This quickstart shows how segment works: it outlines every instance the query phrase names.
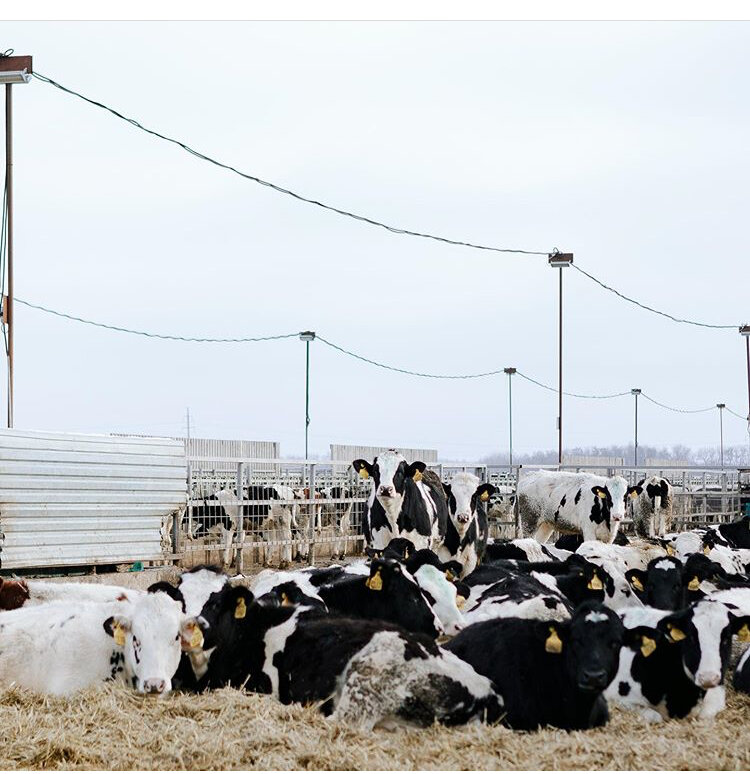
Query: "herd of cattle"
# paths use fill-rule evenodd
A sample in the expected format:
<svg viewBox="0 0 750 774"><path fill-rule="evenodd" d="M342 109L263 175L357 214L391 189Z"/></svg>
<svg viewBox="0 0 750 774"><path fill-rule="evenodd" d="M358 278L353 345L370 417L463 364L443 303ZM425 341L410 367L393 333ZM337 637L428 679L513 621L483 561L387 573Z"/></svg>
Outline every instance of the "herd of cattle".
<svg viewBox="0 0 750 774"><path fill-rule="evenodd" d="M734 642L750 641L750 515L736 522L669 534L670 486L664 479L648 479L630 487L622 477L606 478L586 473L534 472L518 481L518 506L527 538L488 540L487 507L495 488L464 472L444 483L424 466L391 450L370 461L354 460L354 471L373 482L364 523L367 557L345 565L264 571L250 578L233 578L218 568L201 566L183 573L175 585L162 580L143 592L116 586L7 579L0 586L0 687L15 684L45 693L68 694L103 680L123 681L138 692L162 696L173 689L201 692L229 685L275 696L280 702L314 704L335 720L359 727L502 722L518 730L550 725L565 729L587 729L607 723L610 703L629 707L648 721L689 717L713 718L723 707ZM748 649L733 667L734 688L750 693L750 653ZM638 534L629 539L618 529L627 514L632 514Z"/></svg>

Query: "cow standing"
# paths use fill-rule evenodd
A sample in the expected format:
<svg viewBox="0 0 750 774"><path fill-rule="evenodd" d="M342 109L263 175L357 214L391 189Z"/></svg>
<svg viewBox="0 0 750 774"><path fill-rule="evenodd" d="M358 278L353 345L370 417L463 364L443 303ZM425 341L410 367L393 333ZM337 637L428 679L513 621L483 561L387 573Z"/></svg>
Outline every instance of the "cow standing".
<svg viewBox="0 0 750 774"><path fill-rule="evenodd" d="M644 537L663 536L670 528L672 517L672 486L667 479L656 476L652 476L638 481L634 489L636 496L632 498L633 523L637 535Z"/></svg>
<svg viewBox="0 0 750 774"><path fill-rule="evenodd" d="M384 549L393 538L401 537L411 540L417 549L431 548L445 536L448 517L448 509L445 495L439 484L421 480L426 464L417 460L409 465L401 454L393 449L376 456L372 464L360 458L351 463L362 478L372 478L373 484L363 524L363 530L367 546L378 550Z"/></svg>
<svg viewBox="0 0 750 774"><path fill-rule="evenodd" d="M527 532L535 531L534 537L541 543L547 542L555 531L562 533L582 533L584 540L597 540L607 543L613 542L625 514L626 500L635 491L622 476L615 476L608 478L592 474L540 470L527 473L520 477L518 485L518 498L522 523Z"/></svg>

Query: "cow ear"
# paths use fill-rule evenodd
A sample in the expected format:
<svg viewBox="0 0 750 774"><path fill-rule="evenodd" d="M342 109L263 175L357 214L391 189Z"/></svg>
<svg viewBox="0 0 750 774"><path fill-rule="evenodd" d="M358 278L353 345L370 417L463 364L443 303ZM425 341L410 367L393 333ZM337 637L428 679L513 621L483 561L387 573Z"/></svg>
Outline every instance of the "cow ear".
<svg viewBox="0 0 750 774"><path fill-rule="evenodd" d="M415 461L407 466L406 475L407 477L417 481L421 480L422 474L426 468L426 464L420 461Z"/></svg>
<svg viewBox="0 0 750 774"><path fill-rule="evenodd" d="M451 485L443 482L441 482L443 489L445 493L446 497L450 497L452 493Z"/></svg>
<svg viewBox="0 0 750 774"><path fill-rule="evenodd" d="M352 464L353 469L363 478L366 479L370 478L373 474L373 466L364 459L355 459Z"/></svg>
<svg viewBox="0 0 750 774"><path fill-rule="evenodd" d="M479 499L483 502L487 502L491 496L495 493L496 489L492 484L484 483L477 488L476 493Z"/></svg>
<svg viewBox="0 0 750 774"><path fill-rule="evenodd" d="M544 622L545 635L545 650L547 653L558 654L562 652L566 632L564 627L558 623L552 624Z"/></svg>
<svg viewBox="0 0 750 774"><path fill-rule="evenodd" d="M635 651L639 651L643 657L647 658L653 654L663 637L662 633L651 627L641 626L630 629L626 628L623 638L623 643L628 647Z"/></svg>
<svg viewBox="0 0 750 774"><path fill-rule="evenodd" d="M186 652L195 651L202 648L204 640L203 632L197 618L190 618L183 623L180 629L181 649Z"/></svg>
<svg viewBox="0 0 750 774"><path fill-rule="evenodd" d="M738 616L730 613L730 617L732 633L735 634L740 642L750 642L750 616Z"/></svg>
<svg viewBox="0 0 750 774"><path fill-rule="evenodd" d="M687 636L684 631L684 621L678 616L670 616L660 620L656 627L666 636L669 643L676 643L684 640Z"/></svg>
<svg viewBox="0 0 750 774"><path fill-rule="evenodd" d="M226 612L231 612L234 619L244 619L255 598L252 593L248 588L239 585L231 588L226 592L222 605L222 609Z"/></svg>
<svg viewBox="0 0 750 774"><path fill-rule="evenodd" d="M644 592L647 573L644 570L633 569L626 571L625 575L627 580L633 589L637 592Z"/></svg>
<svg viewBox="0 0 750 774"><path fill-rule="evenodd" d="M595 486L591 488L592 493L598 497L604 499L606 498L606 492L601 486Z"/></svg>
<svg viewBox="0 0 750 774"><path fill-rule="evenodd" d="M148 587L147 592L150 593L154 593L161 592L166 594L174 600L180 603L182 608L182 612L185 613L186 607L184 598L180 590L166 581L159 581Z"/></svg>
<svg viewBox="0 0 750 774"><path fill-rule="evenodd" d="M103 623L103 627L106 633L114 639L116 645L120 647L124 647L126 640L126 635L130 630L131 626L130 619L125 616L119 615L108 617Z"/></svg>
<svg viewBox="0 0 750 774"><path fill-rule="evenodd" d="M627 490L627 496L633 499L637 498L641 494L643 490L641 486L635 485L637 486L629 486Z"/></svg>

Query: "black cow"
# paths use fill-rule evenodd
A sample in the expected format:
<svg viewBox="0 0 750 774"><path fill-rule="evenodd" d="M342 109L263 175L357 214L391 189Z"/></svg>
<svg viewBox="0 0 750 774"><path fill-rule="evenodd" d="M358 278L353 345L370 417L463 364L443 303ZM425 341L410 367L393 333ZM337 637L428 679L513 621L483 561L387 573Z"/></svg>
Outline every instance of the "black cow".
<svg viewBox="0 0 750 774"><path fill-rule="evenodd" d="M683 607L687 604L687 588L683 581L684 575L682 561L672 556L653 558L647 566L646 570L630 569L625 574L628 581L641 601L648 606L665 610L676 610Z"/></svg>
<svg viewBox="0 0 750 774"><path fill-rule="evenodd" d="M596 603L588 602L578 607L570 621L543 621L516 619L497 619L471 625L458 634L446 647L493 681L504 700L506 714L503 721L513 728L531 731L547 724L569 730L590 728L605 725L609 717L608 707L602 693L617 672L619 651L624 637L624 627L614 612Z"/></svg>
<svg viewBox="0 0 750 774"><path fill-rule="evenodd" d="M369 576L347 576L319 586L319 595L331 612L339 615L386 621L399 625L409 631L422 633L434 638L443 633L443 628L419 586L412 576L394 559L374 559L371 563Z"/></svg>
<svg viewBox="0 0 750 774"><path fill-rule="evenodd" d="M319 703L322 711L343 722L371 728L381 722L401 721L425 726L437 721L451 725L482 718L495 721L502 712L502 703L491 684L458 659L438 648L430 639L380 621L368 621L331 617L302 608L261 605L245 587L228 587L210 598L203 615L207 623L205 647L215 649L201 687L242 686L254 691L274 694L282 703Z"/></svg>
<svg viewBox="0 0 750 774"><path fill-rule="evenodd" d="M393 537L405 537L412 541L417 548L430 548L445 536L448 515L446 498L441 486L430 477L422 483L421 477L426 467L425 463L417 461L409 464L401 454L393 449L376 456L372 464L360 458L352 463L353 467L363 478L373 478L373 486L363 524L363 530L367 546L377 549L383 549Z"/></svg>

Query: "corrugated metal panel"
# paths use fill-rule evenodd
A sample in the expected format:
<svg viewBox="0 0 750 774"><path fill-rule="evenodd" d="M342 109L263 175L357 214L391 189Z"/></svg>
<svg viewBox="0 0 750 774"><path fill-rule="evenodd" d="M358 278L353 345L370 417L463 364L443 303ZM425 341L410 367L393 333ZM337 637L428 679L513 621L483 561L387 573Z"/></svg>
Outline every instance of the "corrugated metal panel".
<svg viewBox="0 0 750 774"><path fill-rule="evenodd" d="M599 466L622 467L624 462L622 457L597 456L595 455L563 455L563 466L578 466L582 467L589 466Z"/></svg>
<svg viewBox="0 0 750 774"><path fill-rule="evenodd" d="M169 528L170 516L186 505L186 463L184 442L165 438L120 437L35 431L0 430L0 565L4 569L33 568L117 563L139 560L158 560L171 552Z"/></svg>
<svg viewBox="0 0 750 774"><path fill-rule="evenodd" d="M337 460L351 461L357 459L365 459L369 461L380 453L394 447L387 447L334 444L330 444L330 452L332 460ZM438 459L438 451L433 449L421 449L399 448L397 450L410 462L420 460L426 463L436 463Z"/></svg>

